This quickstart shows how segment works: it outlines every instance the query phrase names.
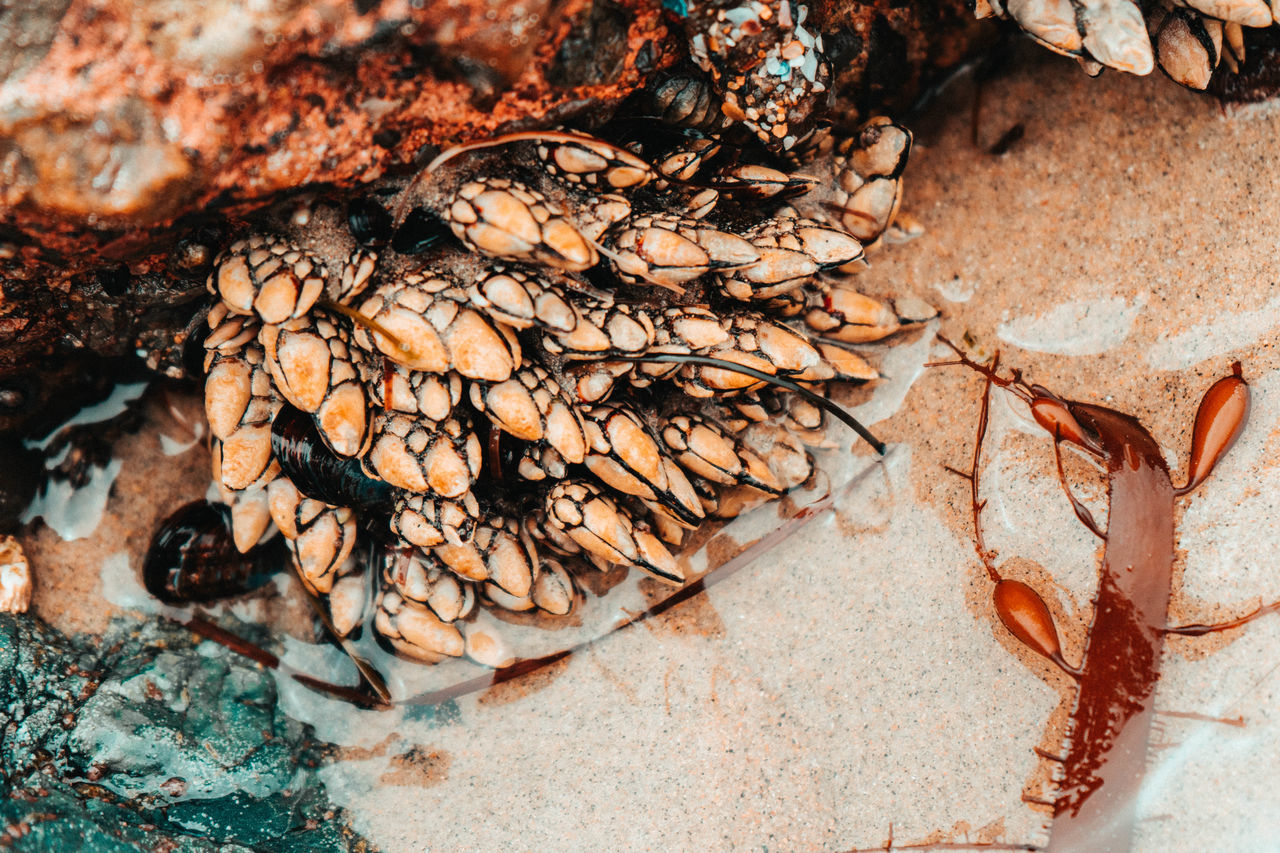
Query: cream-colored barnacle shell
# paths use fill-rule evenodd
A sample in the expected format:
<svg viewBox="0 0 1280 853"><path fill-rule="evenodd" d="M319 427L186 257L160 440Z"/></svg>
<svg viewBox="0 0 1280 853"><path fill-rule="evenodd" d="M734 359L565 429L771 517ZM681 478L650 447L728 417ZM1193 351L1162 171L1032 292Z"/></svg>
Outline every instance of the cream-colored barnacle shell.
<svg viewBox="0 0 1280 853"><path fill-rule="evenodd" d="M335 284L330 285L328 295L333 301L345 304L351 302L365 291L371 282L377 268L378 254L374 250L364 247L358 247L349 255Z"/></svg>
<svg viewBox="0 0 1280 853"><path fill-rule="evenodd" d="M293 539L288 541L299 572L305 582L318 593L325 594L331 590L339 568L351 553L356 540L356 522L351 510L346 508L326 507Z"/></svg>
<svg viewBox="0 0 1280 853"><path fill-rule="evenodd" d="M826 293L822 305L812 307L805 315L805 324L823 336L848 343L861 343L879 340L899 330L901 326L895 313L888 303L863 294L851 287L842 284L830 287Z"/></svg>
<svg viewBox="0 0 1280 853"><path fill-rule="evenodd" d="M430 493L448 498L457 498L466 494L478 475L481 464L481 450L478 440L465 421L453 417L437 422L400 413L383 413L375 416L372 443L367 461L378 477L395 486L413 492Z"/></svg>
<svg viewBox="0 0 1280 853"><path fill-rule="evenodd" d="M685 580L685 575L674 557L658 537L647 529L636 529L633 534L638 554L637 565L658 579L673 584L682 584Z"/></svg>
<svg viewBox="0 0 1280 853"><path fill-rule="evenodd" d="M442 620L426 607L406 600L398 592L388 589L379 599L374 621L374 630L388 641L398 653L426 663L436 663L447 657L460 657L464 652L464 640L457 627Z"/></svg>
<svg viewBox="0 0 1280 853"><path fill-rule="evenodd" d="M443 373L451 369L468 378L500 381L508 377L520 360L520 347L514 331L502 323L485 316L470 306L467 293L440 275L417 273L380 285L360 307L359 312L381 328L356 328L353 341L366 350L376 350L391 359L415 370Z"/></svg>
<svg viewBox="0 0 1280 853"><path fill-rule="evenodd" d="M578 315L578 322L570 333L558 333L544 337L543 344L551 352L563 352L569 357L588 357L598 353L614 352L621 353L638 353L646 350L655 342L656 326L648 311L636 306L622 304L610 305L581 301L575 305Z"/></svg>
<svg viewBox="0 0 1280 853"><path fill-rule="evenodd" d="M863 180L875 176L897 177L905 167L912 143L912 135L907 128L882 115L867 121L854 136L842 143L838 151L848 168ZM839 178L842 183L849 179L843 170ZM857 186L848 186L847 190L852 193Z"/></svg>
<svg viewBox="0 0 1280 853"><path fill-rule="evenodd" d="M1223 28L1221 22L1214 19L1203 19L1194 11L1176 8L1169 11L1154 29L1157 61L1162 69L1176 82L1193 89L1201 90L1206 88L1221 56Z"/></svg>
<svg viewBox="0 0 1280 853"><path fill-rule="evenodd" d="M1070 0L1007 0L1006 7L1009 14L1021 28L1038 41L1055 51L1067 55L1079 55L1084 46L1077 22L1075 7Z"/></svg>
<svg viewBox="0 0 1280 853"><path fill-rule="evenodd" d="M232 311L239 314L257 314L266 323L278 323L304 315L324 292L328 271L315 257L284 241L259 235L254 235L232 245L220 260L210 276L208 287Z"/></svg>
<svg viewBox="0 0 1280 853"><path fill-rule="evenodd" d="M469 378L497 381L507 378L519 360L519 346L513 335L505 335L500 327L487 320L479 313L469 308L459 311L455 317L442 331L442 337L448 349L453 369Z"/></svg>
<svg viewBox="0 0 1280 853"><path fill-rule="evenodd" d="M387 586L392 587L406 599L429 608L437 617L446 622L452 622L467 615L474 602L472 586L448 570L436 555L417 549L396 549L384 553L382 561L382 579Z"/></svg>
<svg viewBox="0 0 1280 853"><path fill-rule="evenodd" d="M470 492L456 499L437 498L421 494L404 493L396 501L390 522L390 529L409 545L425 548L431 548L443 544L465 544L471 540L479 514L479 504Z"/></svg>
<svg viewBox="0 0 1280 853"><path fill-rule="evenodd" d="M222 501L230 507L232 537L233 543L239 552L246 553L264 538L272 524L267 488L265 484L254 484L243 490L233 490L219 484Z"/></svg>
<svg viewBox="0 0 1280 853"><path fill-rule="evenodd" d="M592 485L579 481L562 481L549 491L546 498L547 519L553 527L563 531L579 546L609 562L632 564L638 555L628 521L621 515L615 503Z"/></svg>
<svg viewBox="0 0 1280 853"><path fill-rule="evenodd" d="M629 152L583 134L562 133L545 139L537 146L538 157L546 164L549 171L570 182L615 189L627 189L643 186L655 177L653 170L642 160Z"/></svg>
<svg viewBox="0 0 1280 853"><path fill-rule="evenodd" d="M14 536L0 536L0 612L9 613L22 613L27 611L31 600L32 582L29 565L19 541Z"/></svg>
<svg viewBox="0 0 1280 853"><path fill-rule="evenodd" d="M233 432L225 442L214 438L211 446L213 479L229 489L236 490L248 489L256 484L265 484L280 470L271 453L270 424L260 424L241 427Z"/></svg>
<svg viewBox="0 0 1280 853"><path fill-rule="evenodd" d="M1186 5L1215 20L1235 23L1245 27L1260 28L1270 26L1272 22L1272 13L1265 0L1186 0Z"/></svg>
<svg viewBox="0 0 1280 853"><path fill-rule="evenodd" d="M861 258L863 254L863 247L858 239L844 230L810 220L799 219L786 221L790 231L796 240L801 250L823 269L839 267Z"/></svg>
<svg viewBox="0 0 1280 853"><path fill-rule="evenodd" d="M760 250L760 260L752 265L721 277L721 285L727 295L740 300L768 299L798 287L819 270L817 263L802 251L773 247L765 247Z"/></svg>
<svg viewBox="0 0 1280 853"><path fill-rule="evenodd" d="M556 450L566 462L573 464L583 462L586 446L582 423L564 391L545 368L527 361L512 378L497 384L473 383L470 392L473 406L486 414L494 425L511 435L524 441L545 443Z"/></svg>
<svg viewBox="0 0 1280 853"><path fill-rule="evenodd" d="M208 332L204 341L206 352L205 370L208 370L208 360L218 353L233 355L240 352L245 346L257 338L260 321L255 317L232 313L226 304L220 301L210 308L207 320Z"/></svg>
<svg viewBox="0 0 1280 853"><path fill-rule="evenodd" d="M884 117L876 117L866 122L857 133L842 142L837 149L836 195L834 201L839 211L839 221L843 229L867 246L874 245L896 217L902 194L902 174L911 148L912 136L906 128ZM1038 9L1042 9L1051 17L1063 10L1053 4L1058 0L1029 0ZM1080 48L1080 35L1072 39L1066 31L1056 35L1046 30L1045 35L1076 45L1068 53L1077 54ZM1063 23L1075 28L1073 0L1061 0L1071 11L1071 20Z"/></svg>
<svg viewBox="0 0 1280 853"><path fill-rule="evenodd" d="M473 544L483 556L486 565L489 581L511 596L518 598L527 597L531 592L538 565L538 554L529 543L522 541L518 534L518 526L512 521L493 521L478 528Z"/></svg>
<svg viewBox="0 0 1280 853"><path fill-rule="evenodd" d="M626 219L632 212L632 207L629 201L617 194L592 195L586 202L583 208L576 212L575 220L579 231L588 241L599 241L608 230L618 223Z"/></svg>
<svg viewBox="0 0 1280 853"><path fill-rule="evenodd" d="M436 292L450 286L447 281L429 274L413 274L402 279L386 282L375 289L358 307L359 314L379 324L373 331L358 325L354 334L354 341L366 349L374 350L412 369L440 373L447 371L450 366L449 350L426 315Z"/></svg>
<svg viewBox="0 0 1280 853"><path fill-rule="evenodd" d="M750 332L758 351L768 359L777 373L784 375L805 375L806 380L815 381L831 377L812 375L812 371L819 368L822 362L821 356L803 335L767 317L744 317L735 319L735 326L749 324Z"/></svg>
<svg viewBox="0 0 1280 853"><path fill-rule="evenodd" d="M725 485L747 485L769 493L782 494L782 486L760 457L710 421L695 415L676 415L664 422L661 432L664 443L670 448L681 465L691 473Z"/></svg>
<svg viewBox="0 0 1280 853"><path fill-rule="evenodd" d="M783 193L803 193L820 183L818 179L803 175L790 175L773 168L757 164L738 164L722 171L722 179L727 181L740 193L744 191L755 198L770 198Z"/></svg>
<svg viewBox="0 0 1280 853"><path fill-rule="evenodd" d="M331 448L340 456L353 457L363 450L368 432L368 405L364 387L353 379L347 379L330 388L315 415L317 425Z"/></svg>
<svg viewBox="0 0 1280 853"><path fill-rule="evenodd" d="M316 412L328 392L331 361L330 347L310 317L301 317L282 324L264 325L260 335L266 354L267 362L281 394L294 406L306 412Z"/></svg>
<svg viewBox="0 0 1280 853"><path fill-rule="evenodd" d="M560 290L528 272L503 265L495 265L482 271L469 291L472 303L484 310L492 317L517 329L529 328L535 325L561 332L571 331L578 319L572 305Z"/></svg>
<svg viewBox="0 0 1280 853"><path fill-rule="evenodd" d="M554 559L544 558L541 562L540 568L531 593L532 600L538 608L553 615L565 615L572 611L576 598L576 591L571 577L562 564Z"/></svg>
<svg viewBox="0 0 1280 853"><path fill-rule="evenodd" d="M1148 74L1154 69L1154 55L1140 6L1130 0L1081 0L1078 16L1084 27L1083 47L1095 59L1103 65L1140 76Z"/></svg>
<svg viewBox="0 0 1280 853"><path fill-rule="evenodd" d="M711 262L708 253L692 241L670 230L654 227L622 231L616 238L615 246L617 253L615 261L620 273L632 279L655 280L661 284L676 285L687 282L704 274L710 269Z"/></svg>
<svg viewBox="0 0 1280 853"><path fill-rule="evenodd" d="M697 220L664 215L646 215L633 218L613 234L611 259L622 277L634 281L643 280L674 288L714 269L746 266L759 260L759 254L751 244L741 237L711 227Z"/></svg>
<svg viewBox="0 0 1280 853"><path fill-rule="evenodd" d="M456 237L470 248L488 256L510 260L535 260L560 269L578 271L594 266L598 259L595 249L570 221L541 194L518 182L505 179L482 179L462 184L447 208L447 218Z"/></svg>
<svg viewBox="0 0 1280 853"><path fill-rule="evenodd" d="M326 602L331 622L339 637L346 637L364 622L365 606L367 598L367 581L361 572L340 576L334 583L328 594Z"/></svg>
<svg viewBox="0 0 1280 853"><path fill-rule="evenodd" d="M471 390L473 404L488 415L493 422L505 432L521 440L536 441L543 438L545 430L542 414L532 393L515 377L487 387L472 383Z"/></svg>
<svg viewBox="0 0 1280 853"><path fill-rule="evenodd" d="M681 306L667 309L656 319L656 330L655 345L666 351L677 351L685 349L694 352L705 350L724 343L729 340L729 334L716 314L708 309L695 306Z"/></svg>
<svg viewBox="0 0 1280 853"><path fill-rule="evenodd" d="M205 385L205 410L212 434L219 439L225 439L238 427L252 399L251 388L252 367L245 358L237 357L215 359L208 370Z"/></svg>
<svg viewBox="0 0 1280 853"><path fill-rule="evenodd" d="M746 429L741 437L744 446L759 456L784 490L794 488L807 481L813 472L814 461L799 438L780 425L769 423L756 423Z"/></svg>
<svg viewBox="0 0 1280 853"><path fill-rule="evenodd" d="M617 491L655 503L658 511L671 514L679 523L689 526L695 525L703 516L699 501L683 472L665 453L634 412L624 407L613 405L585 408L584 416L588 424L599 427L602 442L592 448L585 460L586 467L602 481Z"/></svg>
<svg viewBox="0 0 1280 853"><path fill-rule="evenodd" d="M880 374L863 356L848 349L827 342L817 341L815 346L827 364L831 366L834 380L842 382L866 382L879 378Z"/></svg>
<svg viewBox="0 0 1280 853"><path fill-rule="evenodd" d="M546 514L550 525L563 531L587 552L607 562L634 565L665 581L678 583L683 581L683 575L674 558L656 537L646 531L637 531L631 520L616 503L591 484L581 481L566 480L558 484L546 495Z"/></svg>

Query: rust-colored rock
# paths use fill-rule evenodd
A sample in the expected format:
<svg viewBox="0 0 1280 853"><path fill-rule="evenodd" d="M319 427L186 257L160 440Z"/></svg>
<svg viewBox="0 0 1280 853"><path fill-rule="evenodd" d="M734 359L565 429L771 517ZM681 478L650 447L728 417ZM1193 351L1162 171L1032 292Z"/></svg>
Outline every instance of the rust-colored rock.
<svg viewBox="0 0 1280 853"><path fill-rule="evenodd" d="M408 163L422 145L479 135L589 103L615 101L639 84L645 71L663 60L667 33L658 7L633 0L610 4L612 28L594 27L593 40L617 57L610 74L581 80L569 68L582 57L559 52L569 33L591 18L589 0L439 3L420 8L404 0L369 3L324 2L254 5L225 1L198 5L105 0L73 0L52 26L57 9L45 6L34 28L13 14L0 19L0 33L13 52L0 60L8 75L0 89L0 209L19 229L43 232L46 248L68 247L48 233L149 226L213 202L250 200L313 182L347 183L374 179L387 167Z"/></svg>

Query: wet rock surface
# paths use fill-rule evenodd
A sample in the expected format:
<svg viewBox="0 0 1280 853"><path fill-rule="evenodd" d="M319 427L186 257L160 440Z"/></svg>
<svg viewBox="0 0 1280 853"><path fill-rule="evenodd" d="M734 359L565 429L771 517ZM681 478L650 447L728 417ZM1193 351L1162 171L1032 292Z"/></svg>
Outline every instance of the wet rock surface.
<svg viewBox="0 0 1280 853"><path fill-rule="evenodd" d="M972 17L968 4L941 0L937 2L907 2L847 0L818 0L813 14L821 26L835 73L833 93L837 115L866 115L883 109L900 116L911 107L924 90L937 81L940 71L954 68L974 53L975 48L994 42L995 30Z"/></svg>
<svg viewBox="0 0 1280 853"><path fill-rule="evenodd" d="M34 617L0 615L0 768L0 820L5 824L6 845L16 850L336 851L365 849L332 806L314 774L324 748L308 738L308 729L279 711L273 678L213 644L197 645L190 633L174 622L118 619L103 637L68 638Z"/></svg>
<svg viewBox="0 0 1280 853"><path fill-rule="evenodd" d="M221 196L242 201L314 181L368 181L389 164L408 162L423 144L485 133L513 120L534 120L571 102L615 98L637 85L641 71L623 60L665 36L657 7L609 3L618 10L617 27L591 30L594 43L612 46L618 58L609 76L551 87L547 79L559 62L577 63L581 50L557 60L556 48L591 16L589 3L552 4L539 0L510 3L290 3L261 5L221 2L201 6L79 1L36 9L37 26L29 27L16 11L0 18L10 49L0 60L8 75L0 89L0 135L5 186L0 203L38 229L72 228L150 225Z"/></svg>
<svg viewBox="0 0 1280 853"><path fill-rule="evenodd" d="M1255 103L1274 98L1280 90L1280 26L1273 26L1265 29L1248 29L1244 31L1245 58L1236 74L1230 73L1226 67L1218 67L1210 83L1209 90L1224 102Z"/></svg>

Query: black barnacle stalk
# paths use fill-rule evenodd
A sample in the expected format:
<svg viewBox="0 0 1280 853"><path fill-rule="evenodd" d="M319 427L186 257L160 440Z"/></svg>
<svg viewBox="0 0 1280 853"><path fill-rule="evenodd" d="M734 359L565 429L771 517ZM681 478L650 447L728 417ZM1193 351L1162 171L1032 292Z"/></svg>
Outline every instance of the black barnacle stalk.
<svg viewBox="0 0 1280 853"><path fill-rule="evenodd" d="M689 354L656 354L637 357L617 357L621 361L647 362L657 364L699 364L742 374L797 394L830 413L848 426L880 455L885 454L885 444L842 407L828 399L811 391L799 384L778 376L764 373L753 368L724 360Z"/></svg>

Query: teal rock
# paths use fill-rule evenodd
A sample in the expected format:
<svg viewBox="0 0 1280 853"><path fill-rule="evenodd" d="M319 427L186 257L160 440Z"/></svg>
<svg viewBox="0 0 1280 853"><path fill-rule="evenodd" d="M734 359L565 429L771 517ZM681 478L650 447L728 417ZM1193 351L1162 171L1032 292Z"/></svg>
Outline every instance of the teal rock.
<svg viewBox="0 0 1280 853"><path fill-rule="evenodd" d="M166 620L117 620L103 637L68 638L32 616L0 615L0 844L22 851L74 850L98 853L109 851L344 851L369 849L330 803L315 771L328 748L310 738L308 728L279 711L274 679L254 664L213 643L201 642L182 626ZM248 626L235 625L240 634L253 633Z"/></svg>

